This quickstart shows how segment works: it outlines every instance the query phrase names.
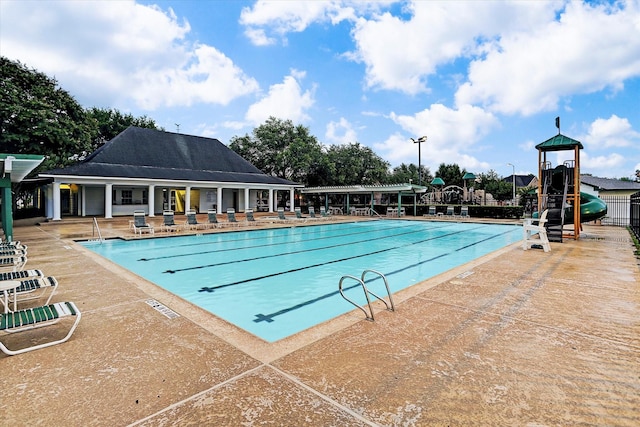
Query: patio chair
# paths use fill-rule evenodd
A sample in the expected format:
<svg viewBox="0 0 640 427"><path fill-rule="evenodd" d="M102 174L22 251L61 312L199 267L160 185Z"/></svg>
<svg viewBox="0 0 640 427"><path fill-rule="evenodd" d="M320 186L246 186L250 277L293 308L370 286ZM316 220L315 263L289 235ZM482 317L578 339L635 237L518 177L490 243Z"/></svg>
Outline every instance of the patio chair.
<svg viewBox="0 0 640 427"><path fill-rule="evenodd" d="M468 206L462 206L461 208L460 217L466 219L470 218L469 217L468 210Z"/></svg>
<svg viewBox="0 0 640 427"><path fill-rule="evenodd" d="M326 208L321 206L320 209L320 214L323 219L330 219L331 215L327 212Z"/></svg>
<svg viewBox="0 0 640 427"><path fill-rule="evenodd" d="M316 215L315 210L316 209L312 206L309 206L309 216L311 220L321 220L322 218Z"/></svg>
<svg viewBox="0 0 640 427"><path fill-rule="evenodd" d="M449 217L454 217L455 215L454 211L454 207L452 206L447 206L446 213L445 215Z"/></svg>
<svg viewBox="0 0 640 427"><path fill-rule="evenodd" d="M24 270L13 272L0 272L0 281L14 280L19 280L31 278L32 279L36 278L45 277L44 276L41 270L31 269L33 270Z"/></svg>
<svg viewBox="0 0 640 427"><path fill-rule="evenodd" d="M295 219L299 221L306 222L307 218L302 216L301 209L300 207L295 207L294 210L296 217Z"/></svg>
<svg viewBox="0 0 640 427"><path fill-rule="evenodd" d="M75 317L75 320L68 332L63 338L56 340L30 346L25 348L14 350L9 349L4 343L0 341L0 348L6 355L15 355L51 346L65 342L71 337L81 319L81 313L73 302L61 302L52 304L5 313L0 314L0 331L5 335L9 333L18 333L37 328L49 326L57 323L62 319Z"/></svg>
<svg viewBox="0 0 640 427"><path fill-rule="evenodd" d="M425 216L433 217L437 216L436 210L436 206L429 206L428 208L428 212L426 215L422 215Z"/></svg>
<svg viewBox="0 0 640 427"><path fill-rule="evenodd" d="M542 214L539 219L533 218L526 218L523 225L523 251L537 246L541 246L545 252L549 252L551 250L549 240L547 234L546 224L547 220L548 210L545 210ZM534 238L537 233L538 238Z"/></svg>
<svg viewBox="0 0 640 427"><path fill-rule="evenodd" d="M174 217L174 211L170 210L164 210L163 213L163 222L161 225L161 231L170 231L168 232L176 231L176 232L180 230L180 226L175 222Z"/></svg>
<svg viewBox="0 0 640 427"><path fill-rule="evenodd" d="M27 255L25 249L9 248L0 248L0 258L10 257L25 256Z"/></svg>
<svg viewBox="0 0 640 427"><path fill-rule="evenodd" d="M284 210L284 208L278 208L277 211L278 215L278 219L281 221L288 221L288 219L286 217Z"/></svg>
<svg viewBox="0 0 640 427"><path fill-rule="evenodd" d="M214 209L209 209L207 215L208 215L208 219L207 226L211 228L216 228L220 227L220 223L217 220L217 211Z"/></svg>
<svg viewBox="0 0 640 427"><path fill-rule="evenodd" d="M239 226L239 222L237 220L235 216L235 209L233 208L228 208L227 211L227 222L229 225L238 226Z"/></svg>
<svg viewBox="0 0 640 427"><path fill-rule="evenodd" d="M134 219L131 225L135 234L140 234L145 233L154 234L154 227L150 224L146 222L146 214L142 211L135 211L134 214Z"/></svg>
<svg viewBox="0 0 640 427"><path fill-rule="evenodd" d="M4 257L0 258L0 271L8 272L6 271L16 272L24 269L27 262L27 257L22 255L15 255L13 256Z"/></svg>
<svg viewBox="0 0 640 427"><path fill-rule="evenodd" d="M256 225L257 223L257 221L255 219L253 209L246 209L245 211L245 215L247 224L252 225Z"/></svg>
<svg viewBox="0 0 640 427"><path fill-rule="evenodd" d="M44 305L48 305L58 286L58 282L54 277L50 276L51 277L38 277L20 280L20 285L16 288L14 288L4 291L8 293L8 304L13 301L14 307L18 303L31 300L38 299L49 293L48 299L44 302Z"/></svg>
<svg viewBox="0 0 640 427"><path fill-rule="evenodd" d="M185 226L190 229L194 229L196 230L202 228L207 228L208 226L207 224L198 222L197 219L195 210L187 210L186 213L186 217Z"/></svg>

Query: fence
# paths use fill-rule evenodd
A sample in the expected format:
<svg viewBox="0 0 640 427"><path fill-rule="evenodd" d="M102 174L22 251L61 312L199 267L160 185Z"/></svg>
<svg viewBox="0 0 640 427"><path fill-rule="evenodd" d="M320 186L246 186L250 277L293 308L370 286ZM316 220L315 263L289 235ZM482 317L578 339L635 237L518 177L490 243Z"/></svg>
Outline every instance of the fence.
<svg viewBox="0 0 640 427"><path fill-rule="evenodd" d="M629 225L636 237L640 240L640 191L630 196L630 221Z"/></svg>
<svg viewBox="0 0 640 427"><path fill-rule="evenodd" d="M630 225L631 218L630 213L632 204L631 203L631 196L621 196L601 195L600 197L607 205L607 215L601 220L603 225L609 225L626 227Z"/></svg>

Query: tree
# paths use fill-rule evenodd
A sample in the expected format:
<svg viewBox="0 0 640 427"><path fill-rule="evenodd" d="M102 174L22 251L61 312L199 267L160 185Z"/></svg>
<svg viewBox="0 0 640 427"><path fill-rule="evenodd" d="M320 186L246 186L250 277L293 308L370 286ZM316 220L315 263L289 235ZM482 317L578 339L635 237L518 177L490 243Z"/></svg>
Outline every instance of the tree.
<svg viewBox="0 0 640 427"><path fill-rule="evenodd" d="M435 175L438 177L442 178L446 186L452 185L456 185L460 187L464 187L464 183L463 176L468 172L464 169L460 169L459 165L455 164L447 164L441 163Z"/></svg>
<svg viewBox="0 0 640 427"><path fill-rule="evenodd" d="M129 127L134 126L164 131L164 129L158 126L154 120L145 116L139 117L135 117L130 114L123 114L119 111L114 109L107 109L92 107L86 111L88 120L92 124L93 130L91 153L108 141L112 139Z"/></svg>
<svg viewBox="0 0 640 427"><path fill-rule="evenodd" d="M327 151L328 161L331 166L332 174L329 185L352 185L357 184L370 185L384 183L388 181L389 177L389 163L385 161L373 152L369 147L363 146L356 142L351 144L335 145L330 146Z"/></svg>
<svg viewBox="0 0 640 427"><path fill-rule="evenodd" d="M502 179L494 170L489 170L488 172L479 174L477 182L477 188L482 189L491 194L495 200L502 201L511 199L513 192L512 184L504 181Z"/></svg>
<svg viewBox="0 0 640 427"><path fill-rule="evenodd" d="M314 136L310 135L309 129L301 125L294 126L291 120L284 121L271 116L265 123L254 129L253 136L246 135L242 137L233 136L229 145L231 149L258 168L270 175L301 183L306 185L316 179L320 171L326 168L322 153L322 146Z"/></svg>
<svg viewBox="0 0 640 427"><path fill-rule="evenodd" d="M420 177L418 173L418 166L412 163L408 165L403 163L401 165L394 168L389 176L388 182L396 184L407 183L411 182L415 184L419 183L421 177L423 186L427 186L433 178L428 168L422 165L420 170L421 172Z"/></svg>
<svg viewBox="0 0 640 427"><path fill-rule="evenodd" d="M0 144L3 152L22 154L35 154L44 155L45 159L37 170L44 170L62 167L74 163L76 158L91 150L92 127L86 119L86 114L84 110L69 93L58 87L57 82L44 74L28 68L21 63L12 61L4 57L0 57Z"/></svg>

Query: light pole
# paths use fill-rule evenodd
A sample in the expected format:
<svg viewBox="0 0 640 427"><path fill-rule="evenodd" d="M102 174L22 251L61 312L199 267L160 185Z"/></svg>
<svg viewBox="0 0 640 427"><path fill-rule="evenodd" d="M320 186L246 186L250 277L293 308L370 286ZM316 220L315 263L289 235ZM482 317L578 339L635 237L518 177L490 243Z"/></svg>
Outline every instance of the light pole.
<svg viewBox="0 0 640 427"><path fill-rule="evenodd" d="M516 199L515 192L516 187L515 180L515 167L512 163L508 163L506 164L512 166L513 170L512 177L512 183L513 181L512 188L513 186L512 193L512 205L515 206Z"/></svg>
<svg viewBox="0 0 640 427"><path fill-rule="evenodd" d="M418 169L419 179L419 184L421 187L421 148L421 143L427 140L427 136L422 136L417 139L409 138L414 142L412 143L417 143L419 148L419 155L418 153L419 161Z"/></svg>

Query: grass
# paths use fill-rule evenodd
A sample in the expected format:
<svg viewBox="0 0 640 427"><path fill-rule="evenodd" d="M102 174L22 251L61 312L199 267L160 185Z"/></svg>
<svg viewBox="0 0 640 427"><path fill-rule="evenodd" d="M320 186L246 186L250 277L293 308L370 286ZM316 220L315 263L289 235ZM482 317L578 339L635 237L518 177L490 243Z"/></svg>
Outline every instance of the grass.
<svg viewBox="0 0 640 427"><path fill-rule="evenodd" d="M640 242L637 238L629 226L627 228L630 234L632 240L636 248L634 252L635 256L640 259Z"/></svg>

